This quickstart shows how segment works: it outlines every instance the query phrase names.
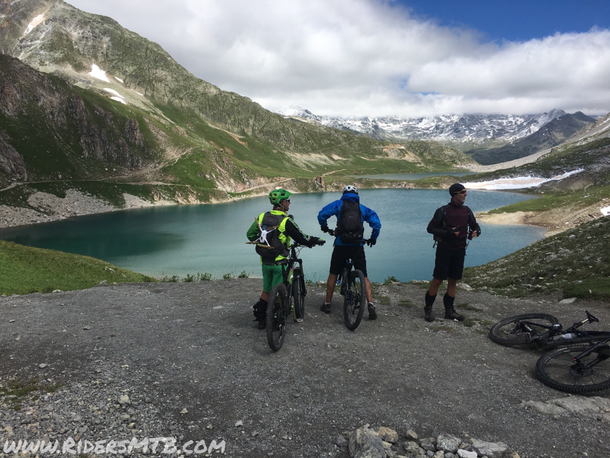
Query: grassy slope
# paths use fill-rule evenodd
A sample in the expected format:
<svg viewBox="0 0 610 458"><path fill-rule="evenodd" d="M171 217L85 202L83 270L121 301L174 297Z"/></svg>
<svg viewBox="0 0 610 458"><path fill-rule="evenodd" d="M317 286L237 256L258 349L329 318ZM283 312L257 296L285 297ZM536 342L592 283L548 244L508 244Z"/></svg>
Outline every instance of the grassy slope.
<svg viewBox="0 0 610 458"><path fill-rule="evenodd" d="M465 269L464 281L473 287L487 289L503 295L520 296L538 292L562 291L565 297L598 298L610 298L610 217L605 217L584 224L551 237L538 241L527 247L503 258L485 265Z"/></svg>
<svg viewBox="0 0 610 458"><path fill-rule="evenodd" d="M50 250L27 247L4 241L0 241L0 294L25 294L35 292L51 292L55 290L74 290L90 288L105 280L110 283L157 281L150 277L113 266L109 263L85 256L71 254Z"/></svg>

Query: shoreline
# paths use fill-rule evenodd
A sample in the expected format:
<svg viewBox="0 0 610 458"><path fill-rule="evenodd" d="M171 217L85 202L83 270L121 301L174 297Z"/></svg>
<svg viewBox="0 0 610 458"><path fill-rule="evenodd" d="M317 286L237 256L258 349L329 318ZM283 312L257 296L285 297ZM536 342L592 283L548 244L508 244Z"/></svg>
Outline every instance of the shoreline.
<svg viewBox="0 0 610 458"><path fill-rule="evenodd" d="M125 207L116 207L103 200L73 189L66 192L66 197L62 198L43 192L37 192L31 195L28 200L29 208L0 205L0 229L5 229L54 222L76 217L127 210L162 206L195 205L212 205L220 203L228 203L253 197L259 197L264 194L250 195L239 198L229 199L225 201L203 202L180 202L165 200L151 202L129 194L124 194L125 202ZM525 218L534 214L530 212L526 215L522 212L497 214L489 215L484 211L477 215L477 219L485 223L494 224L528 225L544 227L539 224L528 223Z"/></svg>
<svg viewBox="0 0 610 458"><path fill-rule="evenodd" d="M13 207L6 205L0 205L0 229L5 229L53 222L75 217L150 207L182 205L211 205L219 203L227 203L264 195L264 192L233 198L229 198L224 201L216 200L210 202L157 200L152 202L127 193L123 194L125 201L125 207L117 207L99 198L71 189L66 192L66 196L62 198L45 192L36 192L29 197L27 203L29 207ZM534 226L546 229L545 237L553 235L592 219L604 216L596 203L594 206L577 209L555 209L543 212L523 211L498 213L490 214L486 211L475 213L478 220L487 224L508 225L523 225ZM393 189L397 186L388 186L387 189ZM370 189L379 189L377 185ZM404 189L412 187L406 185ZM515 190L506 190L510 192Z"/></svg>

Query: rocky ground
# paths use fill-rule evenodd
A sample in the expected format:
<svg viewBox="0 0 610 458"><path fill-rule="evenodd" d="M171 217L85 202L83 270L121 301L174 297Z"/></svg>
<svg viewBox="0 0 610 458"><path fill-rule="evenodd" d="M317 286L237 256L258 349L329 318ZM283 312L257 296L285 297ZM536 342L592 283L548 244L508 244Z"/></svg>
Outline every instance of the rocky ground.
<svg viewBox="0 0 610 458"><path fill-rule="evenodd" d="M304 323L290 323L286 344L276 354L269 349L264 331L256 330L250 308L260 292L260 279L236 279L205 282L103 285L84 291L0 297L0 444L4 447L18 446L19 441L57 441L61 456L141 455L146 445L148 456L177 449L173 456L192 454L239 457L348 457L364 435L385 447L386 456L428 456L437 458L489 456L574 458L579 456L604 457L610 454L607 432L610 424L609 392L590 397L568 396L538 382L533 370L540 351L499 346L486 337L489 326L502 318L529 311L547 311L567 324L582 318L586 309L599 316L602 330L610 320L609 304L586 302L561 303L554 297L509 299L480 292L460 290L455 304L469 319L462 323L439 319L429 324L422 319L423 286L415 284L377 285L374 290L380 317L375 321L364 320L354 333L343 326L339 296L334 301L331 315L318 310L323 298L322 285L309 285ZM8 448L0 456L16 456Z"/></svg>
<svg viewBox="0 0 610 458"><path fill-rule="evenodd" d="M100 199L87 195L75 190L68 190L64 198L58 197L52 194L41 192L37 192L31 195L28 200L29 208L0 205L0 228L10 227L48 222L79 216L109 212L119 209ZM135 196L124 194L126 204L124 209L147 207L155 205L171 205L176 203L161 200L155 203L145 201Z"/></svg>

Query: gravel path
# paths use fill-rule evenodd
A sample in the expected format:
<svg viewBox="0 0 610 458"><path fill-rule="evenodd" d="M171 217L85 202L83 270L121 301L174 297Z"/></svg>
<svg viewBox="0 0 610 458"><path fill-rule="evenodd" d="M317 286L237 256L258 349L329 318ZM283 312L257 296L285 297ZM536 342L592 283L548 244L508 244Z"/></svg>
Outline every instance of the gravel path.
<svg viewBox="0 0 610 458"><path fill-rule="evenodd" d="M102 285L85 291L0 297L0 442L21 440L102 441L174 437L178 446L187 443L225 444L225 457L348 457L347 447L336 439L364 424L393 428L403 437L409 428L424 437L446 434L505 444L521 457L610 457L608 434L610 412L594 409L608 403L608 393L596 398L576 398L581 409L547 412L531 406L550 405L567 396L536 381L533 367L539 355L535 350L507 348L493 343L486 337L489 326L501 318L531 311L548 311L567 324L582 318L586 309L599 316L602 324L610 322L609 304L587 303L559 304L555 298L511 300L479 292L459 291L456 304L471 320L461 323L441 319L429 324L422 319L423 286L410 284L379 285L375 290L379 314L378 321L364 321L354 333L343 326L339 297L335 298L330 316L318 310L323 298L322 285L309 285L305 323L290 323L288 338L279 353L270 352L264 331L256 330L250 307L260 292L260 279L236 279L205 282ZM31 380L37 390L21 398L10 394L15 380Z"/></svg>

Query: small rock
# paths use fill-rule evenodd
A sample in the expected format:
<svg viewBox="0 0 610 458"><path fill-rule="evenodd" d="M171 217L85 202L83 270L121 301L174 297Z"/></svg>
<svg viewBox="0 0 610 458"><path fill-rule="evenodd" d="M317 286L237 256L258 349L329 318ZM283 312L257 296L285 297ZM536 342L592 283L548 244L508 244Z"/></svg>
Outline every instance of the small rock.
<svg viewBox="0 0 610 458"><path fill-rule="evenodd" d="M559 304L570 304L574 303L577 299L576 297L571 297L573 298L567 298L560 301Z"/></svg>
<svg viewBox="0 0 610 458"><path fill-rule="evenodd" d="M406 434L407 439L410 440L414 441L418 440L418 436L417 433L412 430L407 430L405 436Z"/></svg>
<svg viewBox="0 0 610 458"><path fill-rule="evenodd" d="M507 451L508 447L506 444L500 442L494 443L473 439L472 440L473 447L479 451L481 455L495 456L503 453Z"/></svg>
<svg viewBox="0 0 610 458"><path fill-rule="evenodd" d="M380 427L377 432L381 436L382 440L393 444L397 442L398 442L399 437L397 432L389 428L385 427Z"/></svg>
<svg viewBox="0 0 610 458"><path fill-rule="evenodd" d="M461 449L459 450L458 451L458 457L463 458L477 458L477 453L472 451L469 451Z"/></svg>

